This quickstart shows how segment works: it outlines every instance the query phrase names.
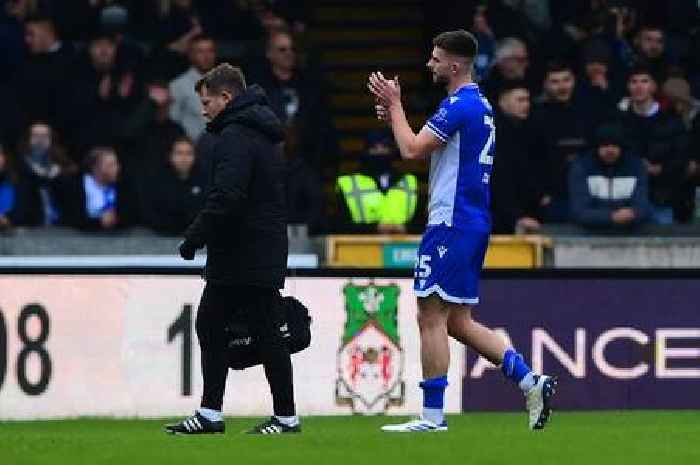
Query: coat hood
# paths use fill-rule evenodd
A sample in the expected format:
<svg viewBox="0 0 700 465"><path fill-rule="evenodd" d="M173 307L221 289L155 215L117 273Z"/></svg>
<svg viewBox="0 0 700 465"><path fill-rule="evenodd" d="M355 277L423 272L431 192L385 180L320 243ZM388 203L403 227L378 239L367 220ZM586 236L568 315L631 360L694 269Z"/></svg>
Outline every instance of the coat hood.
<svg viewBox="0 0 700 465"><path fill-rule="evenodd" d="M261 133L275 143L282 142L285 137L284 127L271 108L264 90L256 85L252 85L242 94L236 97L217 117L207 124L207 131L218 134L231 124L236 124L248 127Z"/></svg>

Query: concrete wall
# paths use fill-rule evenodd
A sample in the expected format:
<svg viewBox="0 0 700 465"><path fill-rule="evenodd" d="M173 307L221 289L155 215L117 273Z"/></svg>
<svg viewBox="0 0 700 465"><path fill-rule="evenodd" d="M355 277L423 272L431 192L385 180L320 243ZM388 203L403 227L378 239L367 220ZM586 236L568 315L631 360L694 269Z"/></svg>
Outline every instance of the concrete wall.
<svg viewBox="0 0 700 465"><path fill-rule="evenodd" d="M48 229L18 229L9 234L0 233L0 256L89 256L112 255L126 256L131 255L170 256L177 257L178 247L181 237L163 237L144 229L137 229L116 233L81 233L74 230L61 228L52 228ZM319 255L324 252L323 240L309 238L304 231L290 226L289 235L290 254L310 254Z"/></svg>
<svg viewBox="0 0 700 465"><path fill-rule="evenodd" d="M700 268L700 236L690 237L595 237L580 235L553 235L554 246L547 254L546 265L558 268L578 268L582 267L605 268ZM162 237L145 230L134 230L117 234L84 234L61 228L45 230L18 230L12 235L0 235L0 256L45 256L156 255L177 257L178 237ZM310 254L318 256L320 264L325 262L325 241L323 237L309 238L304 231L292 227L289 231L291 254Z"/></svg>
<svg viewBox="0 0 700 465"><path fill-rule="evenodd" d="M667 238L649 237L625 238L610 238L558 237L554 239L553 258L553 266L559 268L577 268L581 267L600 268L700 268L700 237L672 237Z"/></svg>

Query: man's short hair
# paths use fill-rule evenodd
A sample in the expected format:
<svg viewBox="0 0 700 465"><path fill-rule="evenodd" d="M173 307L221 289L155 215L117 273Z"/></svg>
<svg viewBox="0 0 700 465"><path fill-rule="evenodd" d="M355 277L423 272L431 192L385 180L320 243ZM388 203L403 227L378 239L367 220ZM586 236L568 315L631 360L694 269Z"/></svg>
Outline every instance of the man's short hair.
<svg viewBox="0 0 700 465"><path fill-rule="evenodd" d="M223 63L208 71L195 85L196 92L201 93L202 89L206 88L208 92L217 93L226 90L230 92L234 95L239 95L246 91L246 83L244 75L239 67L235 67L227 63Z"/></svg>
<svg viewBox="0 0 700 465"><path fill-rule="evenodd" d="M637 63L628 71L627 76L627 82L633 77L641 75L647 75L651 80L656 81L656 78L652 71L648 66L643 63Z"/></svg>
<svg viewBox="0 0 700 465"><path fill-rule="evenodd" d="M213 44L217 44L214 38L210 36L203 33L200 33L192 38L190 42L192 44L199 42L206 41L212 42Z"/></svg>
<svg viewBox="0 0 700 465"><path fill-rule="evenodd" d="M563 61L551 61L546 65L545 72L545 78L553 73L566 72L570 72L575 75L574 70L572 65Z"/></svg>
<svg viewBox="0 0 700 465"><path fill-rule="evenodd" d="M521 49L527 51L527 46L525 42L518 38L514 37L507 37L502 39L497 43L494 54L494 62L499 62L514 56L516 51Z"/></svg>
<svg viewBox="0 0 700 465"><path fill-rule="evenodd" d="M90 44L100 41L104 40L116 44L117 42L117 34L107 29L97 29L90 37Z"/></svg>
<svg viewBox="0 0 700 465"><path fill-rule="evenodd" d="M91 172L96 168L103 157L110 155L116 155L116 151L113 147L109 146L96 146L90 149L83 162L85 167L86 171Z"/></svg>
<svg viewBox="0 0 700 465"><path fill-rule="evenodd" d="M193 147L195 145L193 141L189 136L185 135L183 135L176 137L173 141L170 148L174 148L177 144L183 143L186 143Z"/></svg>
<svg viewBox="0 0 700 465"><path fill-rule="evenodd" d="M433 46L437 47L451 54L468 59L472 62L478 51L478 43L475 37L470 33L464 30L456 30L444 32L436 36L433 40Z"/></svg>
<svg viewBox="0 0 700 465"><path fill-rule="evenodd" d="M505 94L509 93L515 90L521 90L530 91L529 87L526 81L521 79L516 80L510 80L506 81L499 87L497 91L497 95L499 98Z"/></svg>
<svg viewBox="0 0 700 465"><path fill-rule="evenodd" d="M643 24L638 28L637 33L637 34L641 34L642 32L649 31L657 31L665 35L665 31L664 27L657 23L649 22Z"/></svg>
<svg viewBox="0 0 700 465"><path fill-rule="evenodd" d="M41 14L30 15L25 21L25 24L43 24L48 26L55 31L55 24L53 18L49 16Z"/></svg>

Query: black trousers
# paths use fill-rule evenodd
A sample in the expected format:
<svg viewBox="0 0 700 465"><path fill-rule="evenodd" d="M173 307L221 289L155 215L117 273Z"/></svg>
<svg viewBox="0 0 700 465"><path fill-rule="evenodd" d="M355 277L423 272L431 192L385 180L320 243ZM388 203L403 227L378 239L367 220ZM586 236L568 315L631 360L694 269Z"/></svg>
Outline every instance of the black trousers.
<svg viewBox="0 0 700 465"><path fill-rule="evenodd" d="M279 330L284 321L279 303L279 294L276 289L245 286L230 286L207 283L201 299L196 318L196 330L201 349L201 364L203 383L202 407L221 411L228 369L226 326L235 312L244 312L252 335L259 343L260 356L273 399L274 414L280 416L295 416L292 366L289 352Z"/></svg>

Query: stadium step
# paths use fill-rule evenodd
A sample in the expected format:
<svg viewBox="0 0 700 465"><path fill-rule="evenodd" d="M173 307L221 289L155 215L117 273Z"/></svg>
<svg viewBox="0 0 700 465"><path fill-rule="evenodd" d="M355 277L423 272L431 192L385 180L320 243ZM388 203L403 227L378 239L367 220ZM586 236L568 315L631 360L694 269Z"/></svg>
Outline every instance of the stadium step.
<svg viewBox="0 0 700 465"><path fill-rule="evenodd" d="M414 44L421 41L423 32L419 27L412 27L407 27L385 29L387 28L344 28L324 29L316 30L311 32L311 37L313 41L321 45L326 49L333 48L366 47L374 47L379 43L386 45L395 45Z"/></svg>
<svg viewBox="0 0 700 465"><path fill-rule="evenodd" d="M423 56L422 50L417 49L413 46L376 46L372 48L355 48L333 49L324 52L324 61L328 66L332 66L336 64L351 65L373 63L379 64L396 60L400 60L413 62L420 61Z"/></svg>
<svg viewBox="0 0 700 465"><path fill-rule="evenodd" d="M392 77L398 73L402 90L407 91L414 89L420 85L424 77L425 73L401 69L372 66L359 71L351 70L348 71L338 70L329 71L328 75L337 93L331 99L334 104L338 103L340 108L354 102L355 108L359 108L364 102L368 102L369 92L366 86L370 73L375 71L380 70L386 75Z"/></svg>
<svg viewBox="0 0 700 465"><path fill-rule="evenodd" d="M346 116L339 116L335 118L336 127L340 130L362 130L366 131L378 129L385 127L384 123L383 123L376 118L373 111L368 111L366 116L362 115L358 116L354 115ZM414 130L420 129L421 125L425 122L425 117L422 115L418 115L410 114L408 118L409 123Z"/></svg>
<svg viewBox="0 0 700 465"><path fill-rule="evenodd" d="M326 22L350 23L384 21L388 21L417 24L423 19L423 13L419 4L413 2L407 3L405 2L392 5L383 2L378 4L367 5L367 8L358 8L358 4L354 2L351 4L322 4L314 9L313 21L321 23Z"/></svg>
<svg viewBox="0 0 700 465"><path fill-rule="evenodd" d="M423 6L420 0L336 0L320 0L312 7L309 37L320 46L322 64L332 85L333 93L329 99L339 137L341 156L355 156L365 151L365 139L368 131L385 127L374 115L374 102L367 89L366 84L370 73L379 70L389 77L399 75L404 96L408 96L422 85L426 79L423 28ZM422 122L423 115L409 114L409 120L416 129Z"/></svg>

